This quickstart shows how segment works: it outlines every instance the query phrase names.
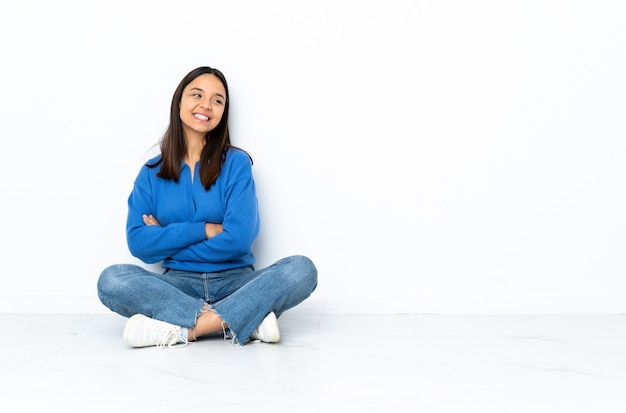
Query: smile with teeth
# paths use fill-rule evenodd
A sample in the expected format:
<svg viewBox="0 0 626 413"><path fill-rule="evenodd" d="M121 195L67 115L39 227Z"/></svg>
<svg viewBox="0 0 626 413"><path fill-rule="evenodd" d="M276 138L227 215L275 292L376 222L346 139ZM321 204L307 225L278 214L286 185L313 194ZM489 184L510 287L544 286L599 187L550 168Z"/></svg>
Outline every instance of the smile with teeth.
<svg viewBox="0 0 626 413"><path fill-rule="evenodd" d="M193 114L193 116L197 119L204 121L208 121L209 119L209 117L201 114Z"/></svg>

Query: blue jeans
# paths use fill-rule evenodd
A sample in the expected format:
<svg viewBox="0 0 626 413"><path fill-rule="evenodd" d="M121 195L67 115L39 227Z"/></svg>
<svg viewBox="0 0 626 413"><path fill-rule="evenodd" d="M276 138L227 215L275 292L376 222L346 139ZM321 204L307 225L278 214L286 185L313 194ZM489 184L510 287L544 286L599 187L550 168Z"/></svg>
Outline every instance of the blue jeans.
<svg viewBox="0 0 626 413"><path fill-rule="evenodd" d="M125 317L140 314L179 326L190 328L194 326L204 303L208 303L212 308L227 324L235 342L244 345L253 331L271 310L279 317L283 312L297 305L309 296L317 287L317 269L309 258L302 256L292 256L280 260L267 268L256 270L251 266L211 273L197 273L184 271L170 270L162 274L150 271L140 266L131 264L116 264L105 269L101 274L97 285L98 295L102 303L111 310Z"/></svg>

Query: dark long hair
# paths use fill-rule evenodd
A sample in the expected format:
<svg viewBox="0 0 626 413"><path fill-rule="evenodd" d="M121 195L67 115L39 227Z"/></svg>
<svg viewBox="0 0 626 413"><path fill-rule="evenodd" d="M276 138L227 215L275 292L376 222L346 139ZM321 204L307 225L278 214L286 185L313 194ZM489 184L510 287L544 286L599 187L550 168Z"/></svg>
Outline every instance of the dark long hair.
<svg viewBox="0 0 626 413"><path fill-rule="evenodd" d="M183 92L187 85L200 75L207 74L215 75L222 83L226 92L224 112L219 124L205 136L205 144L200 155L200 180L207 191L215 182L219 175L227 153L228 149L232 147L229 134L228 119L230 100L228 87L226 79L222 72L214 68L203 66L195 69L188 73L180 82L172 98L169 125L160 142L161 158L157 162L146 166L153 168L162 164L157 176L164 179L172 179L177 183L180 175L180 165L186 153L187 148L184 137L182 122L180 116L180 104Z"/></svg>

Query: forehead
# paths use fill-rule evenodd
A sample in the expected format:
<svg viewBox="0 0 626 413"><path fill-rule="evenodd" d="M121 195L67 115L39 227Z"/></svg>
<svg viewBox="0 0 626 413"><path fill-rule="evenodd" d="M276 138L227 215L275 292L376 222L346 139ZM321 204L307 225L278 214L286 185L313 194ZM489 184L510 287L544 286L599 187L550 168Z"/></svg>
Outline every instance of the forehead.
<svg viewBox="0 0 626 413"><path fill-rule="evenodd" d="M220 79L216 76L212 74L202 74L189 83L185 89L186 90L190 90L194 88L200 89L206 93L210 93L213 94L218 93L225 96L225 89Z"/></svg>

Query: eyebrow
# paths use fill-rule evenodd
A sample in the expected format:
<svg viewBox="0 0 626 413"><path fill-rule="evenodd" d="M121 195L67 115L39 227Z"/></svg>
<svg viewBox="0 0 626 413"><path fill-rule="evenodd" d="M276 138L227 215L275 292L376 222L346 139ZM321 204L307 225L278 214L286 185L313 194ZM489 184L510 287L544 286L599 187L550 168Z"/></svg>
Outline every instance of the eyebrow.
<svg viewBox="0 0 626 413"><path fill-rule="evenodd" d="M204 92L204 90L198 87L194 87L190 89L190 90L194 91L192 90L197 90L203 92ZM225 99L225 96L221 95L223 94L218 93L214 94L222 98L223 99Z"/></svg>

